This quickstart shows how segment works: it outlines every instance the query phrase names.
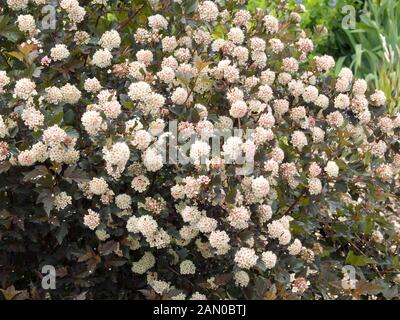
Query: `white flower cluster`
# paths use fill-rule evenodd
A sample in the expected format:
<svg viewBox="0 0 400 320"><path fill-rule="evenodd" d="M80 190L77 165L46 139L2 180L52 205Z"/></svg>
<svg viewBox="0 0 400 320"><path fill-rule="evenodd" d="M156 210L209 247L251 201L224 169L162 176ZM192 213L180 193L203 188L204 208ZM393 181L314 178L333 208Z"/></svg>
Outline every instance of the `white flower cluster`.
<svg viewBox="0 0 400 320"><path fill-rule="evenodd" d="M211 291L219 286L212 278L223 273L232 274L234 284L243 288L253 285L255 270L290 268L285 256L311 263L319 250L307 248L309 241L322 235L305 235L298 230L308 222L292 220L306 210L310 220L317 219L308 210L315 205L321 218L336 223L339 217L329 202L333 196L368 213L373 206L370 197L390 193L382 190L399 186L400 154L396 149L400 124L400 115L379 114L387 102L383 91L370 92L366 81L355 78L350 68L343 68L336 79L330 79L336 62L328 55L314 56L314 43L301 32L291 33L294 25L298 31L298 12L278 19L272 14L252 13L242 8L226 9L225 1L200 1L189 21L177 34L176 21L157 12L157 4L153 14L130 35L131 26L121 25L117 28L99 31L91 26L83 31L76 31L77 26L95 9L86 10L77 0L61 0L58 14L63 17L65 37L58 37L35 52L41 65L31 77L29 72L0 71L0 102L7 101L0 111L0 163L24 171L39 163L54 174L54 207L61 214L78 201L84 208L83 224L93 231L99 242L109 238L118 243L115 254L128 261L137 277L146 278L153 293L175 299L204 299L208 297L199 292L187 292L170 276L163 278L165 266L184 279L206 279ZM33 36L40 35L33 13L21 15L15 14L18 27L35 47ZM6 0L9 9L28 11L28 0ZM304 292L308 286L305 278L297 278L292 285L294 293ZM377 231L372 234L373 241L384 244L386 234ZM86 170L90 178L67 174L76 169ZM89 4L107 6L112 2L96 0ZM382 188L379 192L368 192L366 185ZM80 61L75 70L68 62ZM215 155L215 142L222 150ZM73 191L63 189L68 183ZM48 77L55 69L57 76ZM236 0L242 6L246 1Z"/></svg>
<svg viewBox="0 0 400 320"><path fill-rule="evenodd" d="M100 223L100 215L96 212L90 209L89 209L87 214L84 216L83 221L84 225L86 225L89 229L93 230L97 228L97 227Z"/></svg>
<svg viewBox="0 0 400 320"><path fill-rule="evenodd" d="M111 148L103 147L103 157L106 162L106 167L107 173L115 178L119 178L124 170L127 163L130 157L130 151L128 145L124 142L116 142Z"/></svg>
<svg viewBox="0 0 400 320"><path fill-rule="evenodd" d="M19 15L17 21L19 30L23 32L32 33L36 30L36 24L33 16L31 15Z"/></svg>
<svg viewBox="0 0 400 320"><path fill-rule="evenodd" d="M55 47L50 50L50 54L51 58L55 61L58 61L66 59L70 56L70 53L65 44L57 44Z"/></svg>
<svg viewBox="0 0 400 320"><path fill-rule="evenodd" d="M66 11L70 20L73 24L77 24L83 21L86 14L86 10L82 7L79 4L78 0L62 0L60 3L60 7Z"/></svg>
<svg viewBox="0 0 400 320"><path fill-rule="evenodd" d="M57 210L61 210L66 208L66 207L72 203L72 197L70 196L65 192L60 192L62 193L57 194L54 199L54 205Z"/></svg>
<svg viewBox="0 0 400 320"><path fill-rule="evenodd" d="M116 30L112 30L110 31L106 31L101 37L99 41L99 45L105 49L111 50L119 47L121 43L121 39L118 32Z"/></svg>

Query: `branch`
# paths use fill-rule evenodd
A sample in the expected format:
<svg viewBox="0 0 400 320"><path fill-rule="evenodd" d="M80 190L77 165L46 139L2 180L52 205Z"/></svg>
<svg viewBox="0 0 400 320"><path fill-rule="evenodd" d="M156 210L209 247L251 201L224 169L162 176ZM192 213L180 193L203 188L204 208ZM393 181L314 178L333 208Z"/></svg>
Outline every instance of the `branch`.
<svg viewBox="0 0 400 320"><path fill-rule="evenodd" d="M131 22L134 17L143 9L145 5L143 3L141 6L135 13L128 15L128 18L123 21L117 29L117 31L119 31L123 29L129 22Z"/></svg>
<svg viewBox="0 0 400 320"><path fill-rule="evenodd" d="M289 214L298 203L304 194L305 194L306 190L304 189L300 195L291 205L285 212L284 215L285 215Z"/></svg>

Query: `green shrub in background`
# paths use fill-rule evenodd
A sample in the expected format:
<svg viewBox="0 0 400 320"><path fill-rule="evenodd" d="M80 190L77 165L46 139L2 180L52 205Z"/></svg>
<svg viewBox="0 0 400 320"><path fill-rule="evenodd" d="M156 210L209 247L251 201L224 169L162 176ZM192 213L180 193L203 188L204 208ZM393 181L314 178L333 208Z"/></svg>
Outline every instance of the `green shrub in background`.
<svg viewBox="0 0 400 320"><path fill-rule="evenodd" d="M345 64L350 66L354 71L356 76L368 80L371 86L383 90L389 99L389 110L394 112L398 111L400 94L400 85L399 74L400 38L399 34L400 30L400 2L396 0L368 0L365 4L363 12L357 19L356 28L353 30L344 30L340 33L341 37L336 37L339 50L343 58Z"/></svg>
<svg viewBox="0 0 400 320"><path fill-rule="evenodd" d="M297 3L303 3L307 10L302 16L302 27L306 30L313 30L315 35L314 40L317 46L317 52L328 52L336 58L340 57L341 49L338 44L342 35L342 22L347 13L346 11L342 11L344 7L350 5L354 7L355 12L357 12L361 9L362 0L339 0L335 1L331 0L306 0Z"/></svg>
<svg viewBox="0 0 400 320"><path fill-rule="evenodd" d="M301 27L306 30L308 34L312 36L313 40L317 46L316 53L321 53L328 52L333 56L337 58L342 56L343 50L350 49L345 43L341 43L341 37L343 37L342 26L342 22L347 12L342 12L342 9L348 5L352 5L357 13L362 8L363 0L301 0L279 1L253 0L248 2L248 9L253 11L257 8L267 9L271 10L280 5L286 4L292 9L297 5L304 5L306 10L302 15ZM338 47L339 42L344 47Z"/></svg>
<svg viewBox="0 0 400 320"><path fill-rule="evenodd" d="M400 18L400 2L395 0L313 0L293 1L284 1L292 7L298 4L304 4L307 10L302 15L301 27L311 35L316 45L316 53L328 52L337 59L337 71L344 65L352 69L357 77L366 79L372 89L379 89L384 91L389 100L388 107L390 112L397 112L399 107L400 89L400 81L398 76L400 69L399 59L400 51L400 41L399 34L400 26L398 22ZM356 20L355 29L345 29L342 25L343 20L349 12L342 9L348 5L353 6ZM270 9L282 1L273 2L262 0L249 1L248 7L251 11L257 8Z"/></svg>

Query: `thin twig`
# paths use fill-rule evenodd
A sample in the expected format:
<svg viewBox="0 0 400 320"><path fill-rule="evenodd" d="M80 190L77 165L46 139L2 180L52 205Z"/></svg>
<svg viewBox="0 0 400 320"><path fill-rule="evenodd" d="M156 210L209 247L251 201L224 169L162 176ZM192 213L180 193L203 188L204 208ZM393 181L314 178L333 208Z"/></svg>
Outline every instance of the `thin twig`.
<svg viewBox="0 0 400 320"><path fill-rule="evenodd" d="M298 203L302 197L305 193L305 190L303 190L301 194L292 204L285 212L284 215L285 215L289 214Z"/></svg>
<svg viewBox="0 0 400 320"><path fill-rule="evenodd" d="M121 31L129 22L131 22L134 17L144 8L144 4L142 4L140 8L134 13L132 15L128 15L128 18L124 21L120 25L117 29L117 31Z"/></svg>
<svg viewBox="0 0 400 320"><path fill-rule="evenodd" d="M100 9L100 13L97 18L95 25L95 29L97 28L99 21L103 13L104 5L102 5Z"/></svg>

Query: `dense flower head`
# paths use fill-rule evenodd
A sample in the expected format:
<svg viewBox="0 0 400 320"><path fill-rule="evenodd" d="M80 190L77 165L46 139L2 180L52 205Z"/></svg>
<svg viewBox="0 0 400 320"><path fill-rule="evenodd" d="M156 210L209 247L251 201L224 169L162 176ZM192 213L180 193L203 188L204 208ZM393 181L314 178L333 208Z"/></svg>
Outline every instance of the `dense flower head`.
<svg viewBox="0 0 400 320"><path fill-rule="evenodd" d="M49 220L49 231L58 228L56 241L74 241L72 257L91 268L88 277L116 272L130 273L129 285L150 297L198 299L244 297L243 290L268 279L270 292L278 291L286 298L306 294L310 285L316 297L321 295L320 273L336 258L341 266L355 255L352 250L377 250L389 260L394 256L390 234L400 234L400 221L396 214L396 189L399 183L400 155L398 148L400 116L385 112L386 98L382 90L371 91L366 81L355 77L350 69L342 68L334 78L335 60L329 55L317 55L314 51L315 43L299 30L300 12L250 12L244 8L245 1L236 1L234 6L226 6L223 1L201 1L190 9L176 3L171 7L176 15L154 8L144 10L155 14L133 22L109 15L112 23L99 16L98 25L92 25L94 9L76 0L61 0L58 14L63 23L55 37L36 22L39 1L7 0L7 11L21 32L18 47L31 52L12 68L0 71L0 173L17 177L11 186L3 190L23 190L16 198L31 194L33 219L25 227ZM106 1L91 1L105 12L114 5ZM324 283L333 296L346 293L341 289ZM220 293L217 285L226 285L230 295ZM390 220L393 230L385 232L386 219ZM360 233L353 237L342 235L355 230ZM43 209L51 219L43 220ZM369 240L380 245L372 249ZM91 288L90 279L82 285ZM293 273L301 274L289 281Z"/></svg>

